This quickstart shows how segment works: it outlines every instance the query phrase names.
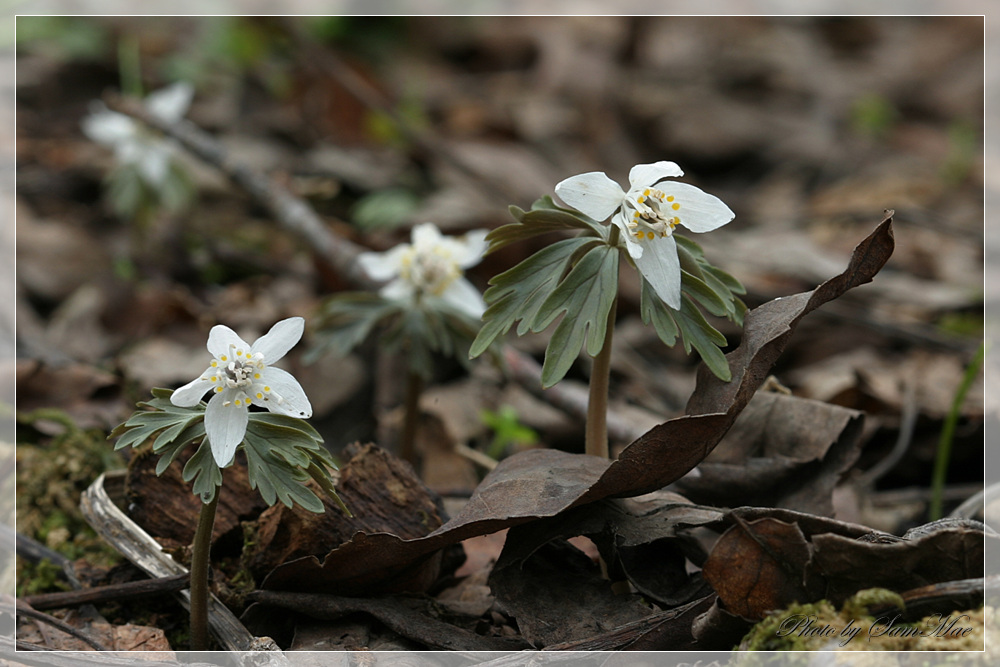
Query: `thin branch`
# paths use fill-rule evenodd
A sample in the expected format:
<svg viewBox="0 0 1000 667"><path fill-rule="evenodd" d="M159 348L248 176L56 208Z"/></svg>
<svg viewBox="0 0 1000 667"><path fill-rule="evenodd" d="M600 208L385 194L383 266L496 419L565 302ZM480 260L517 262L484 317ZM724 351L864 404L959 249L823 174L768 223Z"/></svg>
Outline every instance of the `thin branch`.
<svg viewBox="0 0 1000 667"><path fill-rule="evenodd" d="M104 603L128 598L133 599L177 592L188 586L189 574L185 573L178 575L96 587L73 591L33 595L21 599L36 610L52 609L76 606L89 603Z"/></svg>
<svg viewBox="0 0 1000 667"><path fill-rule="evenodd" d="M106 95L105 100L109 108L132 117L162 132L173 139L189 152L221 172L268 210L276 221L287 230L304 240L312 250L353 284L370 290L380 285L365 273L357 261L357 256L365 250L348 240L340 238L331 233L326 224L306 202L267 176L233 159L219 142L189 121L170 122L157 118L136 100L115 95Z"/></svg>
<svg viewBox="0 0 1000 667"><path fill-rule="evenodd" d="M98 651L107 651L110 650L101 644L82 631L67 624L49 615L31 608L19 600L16 607L16 611L17 615L28 617L51 626L80 640Z"/></svg>

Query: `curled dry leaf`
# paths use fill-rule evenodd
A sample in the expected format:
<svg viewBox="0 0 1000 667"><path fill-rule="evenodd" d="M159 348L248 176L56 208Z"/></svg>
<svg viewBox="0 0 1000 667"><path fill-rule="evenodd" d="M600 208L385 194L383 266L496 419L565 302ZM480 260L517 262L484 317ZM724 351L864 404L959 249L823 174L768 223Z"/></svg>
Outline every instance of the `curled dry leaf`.
<svg viewBox="0 0 1000 667"><path fill-rule="evenodd" d="M912 530L901 538L871 531L861 527L789 511L741 508L733 511L730 517L737 522L720 537L703 568L703 575L719 595L719 603L726 611L752 621L760 620L771 610L787 608L793 602L805 603L824 598L837 606L861 589L884 588L899 592L922 586L983 576L984 547L988 531L994 540L997 535L978 522L952 520L937 522ZM744 518L753 515L762 516L755 521Z"/></svg>
<svg viewBox="0 0 1000 667"><path fill-rule="evenodd" d="M852 288L870 281L887 261L894 247L890 211L884 219L855 249L847 269L813 290L767 302L746 315L742 344L727 356L733 380L724 383L703 366L699 369L698 384L688 404L687 414L658 425L629 445L615 462L551 450L530 450L508 458L484 480L461 513L426 537L408 540L390 534L360 535L329 553L323 562L313 556L289 562L275 569L262 584L269 589L333 590L345 585L362 588L390 578L446 546L462 540L543 517L553 516L573 507L609 497L640 495L674 482L701 462L717 445L769 373L802 317Z"/></svg>
<svg viewBox="0 0 1000 667"><path fill-rule="evenodd" d="M832 493L841 476L858 459L863 413L834 405L777 393L759 392L753 398L716 449L698 467L700 477L679 479L675 487L694 502L723 507L746 505L795 508L800 511L823 515L833 514Z"/></svg>

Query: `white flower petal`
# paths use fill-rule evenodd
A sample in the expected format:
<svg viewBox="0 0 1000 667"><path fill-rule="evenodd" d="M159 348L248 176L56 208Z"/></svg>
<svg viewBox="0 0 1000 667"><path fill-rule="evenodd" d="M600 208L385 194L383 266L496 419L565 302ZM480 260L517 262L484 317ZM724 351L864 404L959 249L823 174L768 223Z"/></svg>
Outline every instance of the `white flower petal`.
<svg viewBox="0 0 1000 667"><path fill-rule="evenodd" d="M156 187L160 186L165 182L168 175L172 154L167 144L147 142L141 146L141 152L136 156L139 170L146 182Z"/></svg>
<svg viewBox="0 0 1000 667"><path fill-rule="evenodd" d="M374 280L387 280L399 274L403 257L410 249L410 244L399 244L385 253L368 252L358 255L358 261L363 270Z"/></svg>
<svg viewBox="0 0 1000 667"><path fill-rule="evenodd" d="M478 289L462 276L452 282L444 292L440 295L440 299L453 308L470 316L477 320L481 318L485 310L485 305L481 294Z"/></svg>
<svg viewBox="0 0 1000 667"><path fill-rule="evenodd" d="M621 204L625 194L621 187L602 172L590 172L568 178L556 185L555 192L565 203L596 220L602 221L609 217Z"/></svg>
<svg viewBox="0 0 1000 667"><path fill-rule="evenodd" d="M681 274L675 239L668 237L654 239L645 243L641 257L635 258L636 267L653 288L658 296L671 308L680 309L681 303Z"/></svg>
<svg viewBox="0 0 1000 667"><path fill-rule="evenodd" d="M238 446L244 438L248 421L248 411L246 407L238 407L232 404L226 406L225 402L231 402L239 392L234 389L228 389L213 396L206 409L204 421L207 435L215 461L221 468L231 462Z"/></svg>
<svg viewBox="0 0 1000 667"><path fill-rule="evenodd" d="M144 104L151 114L161 120L168 122L175 122L181 119L186 113L189 107L195 90L189 83L179 82L152 93L146 97Z"/></svg>
<svg viewBox="0 0 1000 667"><path fill-rule="evenodd" d="M438 228L432 223L428 222L413 226L411 233L411 240L414 246L419 249L429 249L440 243L443 238Z"/></svg>
<svg viewBox="0 0 1000 667"><path fill-rule="evenodd" d="M197 405L206 392L212 388L213 384L203 378L216 371L210 366L204 373L194 380L183 386L175 390L171 396L171 403L180 407L192 407Z"/></svg>
<svg viewBox="0 0 1000 667"><path fill-rule="evenodd" d="M630 256L634 259L640 257L643 253L643 247L636 239L627 225L626 218L623 212L620 212L612 218L612 223L616 225L620 230L622 236L625 240L626 244L626 248Z"/></svg>
<svg viewBox="0 0 1000 667"><path fill-rule="evenodd" d="M641 187L649 187L666 178L683 176L683 172L676 163L667 161L660 161L655 163L637 165L632 168L629 175L630 184L632 188Z"/></svg>
<svg viewBox="0 0 1000 667"><path fill-rule="evenodd" d="M254 342L250 350L251 355L258 353L263 354L263 364L271 364L281 358L301 339L304 329L304 319L300 317L292 317L278 322L263 336Z"/></svg>
<svg viewBox="0 0 1000 667"><path fill-rule="evenodd" d="M675 197L676 203L680 205L676 212L682 226L694 232L708 232L723 226L732 220L735 215L720 199L686 183L671 182L662 184L658 188L669 196Z"/></svg>
<svg viewBox="0 0 1000 667"><path fill-rule="evenodd" d="M233 330L226 326L222 325L216 325L211 329L208 340L207 347L208 351L216 358L225 361L232 361L230 350L231 345L240 350L248 352L252 347L244 341Z"/></svg>
<svg viewBox="0 0 1000 667"><path fill-rule="evenodd" d="M109 146L113 145L131 138L135 135L136 129L134 121L125 115L107 110L103 110L88 116L82 121L81 128L85 135L93 141Z"/></svg>
<svg viewBox="0 0 1000 667"><path fill-rule="evenodd" d="M273 367L267 367L261 372L262 378L254 385L254 393L261 384L270 387L272 398L268 401L258 400L255 393L251 396L254 404L265 407L272 412L300 418L308 418L312 416L312 406L299 382L289 373L281 369ZM274 398L275 394L282 398L281 404Z"/></svg>
<svg viewBox="0 0 1000 667"><path fill-rule="evenodd" d="M454 258L460 268L465 269L478 264L482 259L489 245L485 239L489 230L482 229L471 231L456 239Z"/></svg>
<svg viewBox="0 0 1000 667"><path fill-rule="evenodd" d="M407 300L413 297L415 292L415 287L410 283L401 279L397 279L382 287L379 292L380 296L388 300Z"/></svg>

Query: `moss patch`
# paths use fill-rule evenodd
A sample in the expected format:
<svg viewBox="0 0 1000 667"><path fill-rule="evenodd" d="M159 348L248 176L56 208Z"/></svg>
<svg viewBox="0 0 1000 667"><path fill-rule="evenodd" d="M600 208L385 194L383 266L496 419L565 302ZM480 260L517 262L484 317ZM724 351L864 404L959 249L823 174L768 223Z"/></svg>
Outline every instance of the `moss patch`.
<svg viewBox="0 0 1000 667"><path fill-rule="evenodd" d="M987 626L996 633L997 624L993 607L953 612L949 615L931 615L912 623L904 623L896 610L873 617L869 612L870 608L893 604L902 610L903 600L897 593L883 589L869 589L860 592L845 602L839 611L826 601L803 605L796 604L759 622L744 638L739 649L753 651L804 651L827 650L860 651L983 651Z"/></svg>

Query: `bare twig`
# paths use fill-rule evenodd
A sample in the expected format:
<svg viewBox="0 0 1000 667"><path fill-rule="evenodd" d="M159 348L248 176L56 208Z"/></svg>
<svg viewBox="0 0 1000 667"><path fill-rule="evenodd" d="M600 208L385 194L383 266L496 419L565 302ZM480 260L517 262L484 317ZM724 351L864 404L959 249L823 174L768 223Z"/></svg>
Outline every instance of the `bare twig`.
<svg viewBox="0 0 1000 667"><path fill-rule="evenodd" d="M93 648L98 651L108 651L108 649L82 631L67 624L62 621L40 611L35 610L18 599L16 609L16 613L21 616L25 616L49 625L82 641Z"/></svg>
<svg viewBox="0 0 1000 667"><path fill-rule="evenodd" d="M357 262L357 257L364 250L350 241L335 236L307 203L267 176L231 158L223 146L209 135L189 121L168 122L156 117L135 100L109 94L104 100L111 109L130 116L166 134L195 156L220 171L267 209L282 226L309 244L313 251L357 286L370 289L380 285L366 274Z"/></svg>
<svg viewBox="0 0 1000 667"><path fill-rule="evenodd" d="M112 601L145 597L177 592L188 586L189 575L185 573L178 575L97 587L73 591L41 594L26 597L22 600L36 610L41 610L75 606L88 603L102 603Z"/></svg>

